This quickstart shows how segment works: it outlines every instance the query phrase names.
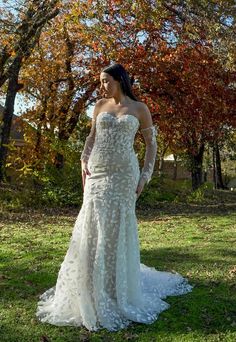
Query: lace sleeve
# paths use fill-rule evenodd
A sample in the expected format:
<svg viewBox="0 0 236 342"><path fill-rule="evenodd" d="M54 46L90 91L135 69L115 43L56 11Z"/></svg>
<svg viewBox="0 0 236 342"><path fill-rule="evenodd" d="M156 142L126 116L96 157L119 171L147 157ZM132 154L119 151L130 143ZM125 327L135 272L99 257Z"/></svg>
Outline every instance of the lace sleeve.
<svg viewBox="0 0 236 342"><path fill-rule="evenodd" d="M87 137L85 141L84 147L82 152L81 155L80 160L88 163L89 157L93 148L94 143L95 139L96 131L96 119L93 118L92 120L92 124L89 135Z"/></svg>
<svg viewBox="0 0 236 342"><path fill-rule="evenodd" d="M142 170L141 169L140 179L143 178L147 180L147 184L149 183L152 177L153 172L155 164L156 157L157 151L157 143L156 139L157 133L157 127L153 125L149 127L144 129L141 129L141 132L144 138L146 146L145 154L144 163Z"/></svg>

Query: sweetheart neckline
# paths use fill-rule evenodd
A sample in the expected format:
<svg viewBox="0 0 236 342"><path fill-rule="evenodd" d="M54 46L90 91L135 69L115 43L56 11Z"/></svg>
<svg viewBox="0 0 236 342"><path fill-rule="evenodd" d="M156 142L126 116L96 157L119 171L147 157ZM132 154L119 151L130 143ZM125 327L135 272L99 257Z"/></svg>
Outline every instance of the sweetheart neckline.
<svg viewBox="0 0 236 342"><path fill-rule="evenodd" d="M129 116L134 117L137 121L140 126L140 124L139 119L135 116L132 114L127 113L122 115L118 117L114 115L109 112L105 111L103 111L99 113L98 112L97 117L101 114L106 113L104 114L108 114L113 117L113 118L118 120L119 119L123 117L124 116Z"/></svg>

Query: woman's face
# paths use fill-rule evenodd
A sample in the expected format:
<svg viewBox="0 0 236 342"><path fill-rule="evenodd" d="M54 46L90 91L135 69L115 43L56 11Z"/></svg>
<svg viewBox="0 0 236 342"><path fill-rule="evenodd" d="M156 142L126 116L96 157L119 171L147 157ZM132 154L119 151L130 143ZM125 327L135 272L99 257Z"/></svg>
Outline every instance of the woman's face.
<svg viewBox="0 0 236 342"><path fill-rule="evenodd" d="M114 97L120 90L120 86L119 82L115 80L112 76L107 73L103 72L101 72L100 77L100 84L101 82L100 88L101 92L104 97L109 98Z"/></svg>

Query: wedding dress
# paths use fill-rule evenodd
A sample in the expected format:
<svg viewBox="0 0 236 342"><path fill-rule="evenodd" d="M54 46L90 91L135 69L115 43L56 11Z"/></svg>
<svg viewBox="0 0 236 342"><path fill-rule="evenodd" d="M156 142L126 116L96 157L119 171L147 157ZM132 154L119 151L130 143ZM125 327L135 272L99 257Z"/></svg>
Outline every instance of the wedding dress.
<svg viewBox="0 0 236 342"><path fill-rule="evenodd" d="M61 265L56 284L41 295L36 314L40 321L56 325L85 326L90 332L105 328L110 331L116 331L127 327L132 321L149 324L155 321L160 313L168 308L169 304L162 300L168 296L184 294L192 290L192 286L179 273L161 272L140 262L140 256L137 219L135 214L136 196L136 190L140 177L145 178L147 183L151 180L156 156L156 127L153 125L141 131L146 143L145 161L141 173L133 146L135 135L139 127L139 119L130 113L117 117L107 112L101 112L93 119L91 131L87 138L81 158L86 161L91 175L86 177L84 192L83 203L75 223L68 250Z"/></svg>

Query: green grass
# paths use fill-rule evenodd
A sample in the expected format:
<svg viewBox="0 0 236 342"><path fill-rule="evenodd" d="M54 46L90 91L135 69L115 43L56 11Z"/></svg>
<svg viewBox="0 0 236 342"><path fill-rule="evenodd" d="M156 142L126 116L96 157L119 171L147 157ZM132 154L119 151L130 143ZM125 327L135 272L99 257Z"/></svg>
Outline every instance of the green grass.
<svg viewBox="0 0 236 342"><path fill-rule="evenodd" d="M115 333L109 333L105 329L98 332L89 332L85 328L63 327L57 327L39 322L35 316L38 296L47 289L55 284L60 265L66 252L74 222L78 213L78 209L61 209L57 211L53 209L45 209L17 211L0 211L1 247L1 259L0 282L1 286L0 329L0 342L31 342L35 341L66 342L89 341L172 341L176 342L193 341L236 341L236 216L235 205L224 203L220 205L202 206L171 203L158 204L155 209L137 210L141 255L141 261L147 265L155 267L159 270L176 271L188 278L190 283L195 285L193 291L185 296L169 297L165 300L172 305L168 310L163 312L155 323L148 325L134 323L126 329Z"/></svg>

